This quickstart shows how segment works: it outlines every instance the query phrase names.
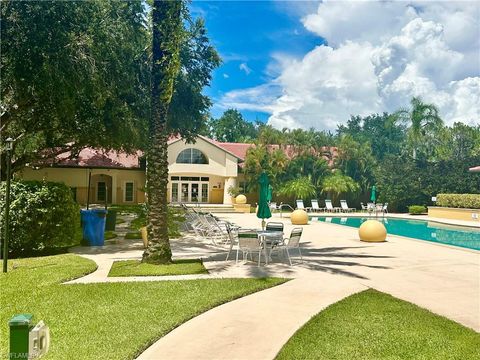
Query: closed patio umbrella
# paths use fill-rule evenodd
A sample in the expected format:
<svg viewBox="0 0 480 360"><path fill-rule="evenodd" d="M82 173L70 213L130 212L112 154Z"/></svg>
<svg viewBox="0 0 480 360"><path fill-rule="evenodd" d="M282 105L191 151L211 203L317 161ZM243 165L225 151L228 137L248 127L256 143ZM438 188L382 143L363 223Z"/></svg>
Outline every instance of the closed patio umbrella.
<svg viewBox="0 0 480 360"><path fill-rule="evenodd" d="M262 229L266 228L265 227L265 219L270 218L272 215L269 207L267 197L268 199L269 185L269 180L267 174L263 172L260 176L259 182L260 188L258 208L257 214L257 218L262 219Z"/></svg>
<svg viewBox="0 0 480 360"><path fill-rule="evenodd" d="M267 198L267 202L271 202L273 198L273 188L270 184L268 187Z"/></svg>
<svg viewBox="0 0 480 360"><path fill-rule="evenodd" d="M370 200L375 203L376 203L376 187L377 186L373 185L371 191L371 195Z"/></svg>

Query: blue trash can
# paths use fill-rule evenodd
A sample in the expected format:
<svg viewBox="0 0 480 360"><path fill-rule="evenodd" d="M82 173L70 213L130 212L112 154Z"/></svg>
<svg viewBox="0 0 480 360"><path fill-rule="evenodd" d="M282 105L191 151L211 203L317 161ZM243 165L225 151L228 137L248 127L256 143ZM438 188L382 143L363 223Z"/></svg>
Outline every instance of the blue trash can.
<svg viewBox="0 0 480 360"><path fill-rule="evenodd" d="M95 209L93 210L81 210L81 220L83 232L83 238L89 246L104 246L104 236L106 219L106 215L107 211L100 209Z"/></svg>

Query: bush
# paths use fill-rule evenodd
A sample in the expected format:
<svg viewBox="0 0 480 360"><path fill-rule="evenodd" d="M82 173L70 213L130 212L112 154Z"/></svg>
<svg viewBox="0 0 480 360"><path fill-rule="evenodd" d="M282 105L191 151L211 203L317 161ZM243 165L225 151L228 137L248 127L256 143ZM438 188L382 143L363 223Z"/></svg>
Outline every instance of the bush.
<svg viewBox="0 0 480 360"><path fill-rule="evenodd" d="M11 183L10 225L11 233L9 241L10 251L15 254L26 254L51 248L56 248L74 245L78 244L78 236L76 236L80 226L80 220L79 207L74 200L70 188L61 183L33 181L20 181ZM0 204L1 219L4 220L5 202L3 195ZM5 184L1 184L0 189L1 194L5 194Z"/></svg>
<svg viewBox="0 0 480 360"><path fill-rule="evenodd" d="M439 206L446 207L461 208L480 209L480 194L437 194L437 205Z"/></svg>
<svg viewBox="0 0 480 360"><path fill-rule="evenodd" d="M426 213L427 211L426 207L422 205L412 205L408 207L408 210L409 214L416 215L418 215Z"/></svg>

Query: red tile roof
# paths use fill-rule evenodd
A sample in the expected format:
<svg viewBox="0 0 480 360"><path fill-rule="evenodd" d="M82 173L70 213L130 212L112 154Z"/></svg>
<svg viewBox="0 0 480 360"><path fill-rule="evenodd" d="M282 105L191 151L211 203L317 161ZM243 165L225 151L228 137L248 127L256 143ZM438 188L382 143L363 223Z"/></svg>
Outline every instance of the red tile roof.
<svg viewBox="0 0 480 360"><path fill-rule="evenodd" d="M78 156L72 159L70 152L68 152L58 155L55 162L55 166L76 167L87 167L110 168L133 169L140 169L140 159L143 154L140 150L133 154L128 154L124 152L110 151L105 151L101 149L85 148L78 153Z"/></svg>
<svg viewBox="0 0 480 360"><path fill-rule="evenodd" d="M71 153L67 152L57 156L54 165L68 167L86 167L132 169L140 169L140 159L144 152L138 151L133 154L128 154L124 152L111 151L107 151L100 149L86 148L81 150L77 157L71 158ZM203 136L200 137L216 146L237 157L242 163L245 159L249 148L255 147L255 144L245 143L219 142ZM314 156L323 156L332 166L334 158L337 156L337 147L323 147L319 150L312 148L309 152ZM275 145L267 145L268 149L272 151L280 148L290 160L298 154L298 148L293 145L287 145L283 146ZM177 136L172 136L168 142L170 144L181 139ZM331 156L325 156L324 152L330 152Z"/></svg>

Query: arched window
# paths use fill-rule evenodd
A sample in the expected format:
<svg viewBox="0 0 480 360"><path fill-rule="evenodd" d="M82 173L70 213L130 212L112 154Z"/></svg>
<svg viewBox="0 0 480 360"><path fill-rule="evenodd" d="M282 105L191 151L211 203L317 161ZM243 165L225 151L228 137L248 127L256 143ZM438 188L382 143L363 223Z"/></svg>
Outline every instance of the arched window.
<svg viewBox="0 0 480 360"><path fill-rule="evenodd" d="M188 148L180 152L176 160L177 163L186 164L208 164L208 160L207 158L200 150L192 148Z"/></svg>

